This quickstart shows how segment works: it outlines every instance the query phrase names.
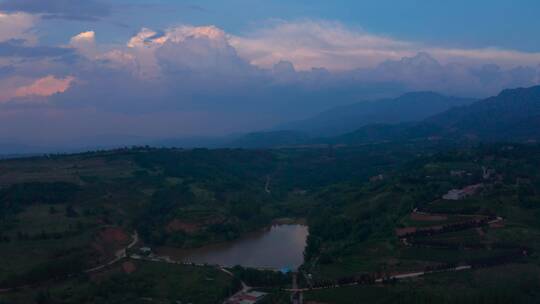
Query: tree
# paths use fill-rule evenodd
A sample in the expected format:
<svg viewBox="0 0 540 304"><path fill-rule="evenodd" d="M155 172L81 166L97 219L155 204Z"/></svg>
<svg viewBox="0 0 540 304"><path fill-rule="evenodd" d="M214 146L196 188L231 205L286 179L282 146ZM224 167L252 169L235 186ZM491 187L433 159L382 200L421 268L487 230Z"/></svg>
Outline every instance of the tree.
<svg viewBox="0 0 540 304"><path fill-rule="evenodd" d="M75 210L72 205L67 205L65 209L65 216L71 218L78 217L79 215Z"/></svg>
<svg viewBox="0 0 540 304"><path fill-rule="evenodd" d="M50 214L52 215L57 213L57 209L53 206L50 206L49 210L49 214Z"/></svg>

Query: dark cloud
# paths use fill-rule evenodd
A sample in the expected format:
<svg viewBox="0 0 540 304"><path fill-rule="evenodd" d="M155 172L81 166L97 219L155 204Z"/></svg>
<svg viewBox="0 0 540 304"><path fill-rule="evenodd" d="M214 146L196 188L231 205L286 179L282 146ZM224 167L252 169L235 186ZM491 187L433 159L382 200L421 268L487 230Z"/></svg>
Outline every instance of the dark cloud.
<svg viewBox="0 0 540 304"><path fill-rule="evenodd" d="M43 17L47 19L61 19L85 21L95 21L110 14L111 10L111 6L98 0L5 0L0 3L0 10L11 12L15 12L19 11L34 14L43 14Z"/></svg>
<svg viewBox="0 0 540 304"><path fill-rule="evenodd" d="M70 48L55 47L43 46L25 46L22 40L9 40L4 42L0 42L0 57L10 57L33 58L51 58L66 57L75 55L74 50Z"/></svg>

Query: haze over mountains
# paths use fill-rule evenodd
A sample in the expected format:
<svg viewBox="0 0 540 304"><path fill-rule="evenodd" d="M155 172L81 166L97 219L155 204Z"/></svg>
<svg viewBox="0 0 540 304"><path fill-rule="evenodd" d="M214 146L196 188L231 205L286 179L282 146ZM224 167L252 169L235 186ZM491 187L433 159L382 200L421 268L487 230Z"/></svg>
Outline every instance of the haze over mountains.
<svg viewBox="0 0 540 304"><path fill-rule="evenodd" d="M354 104L337 107L321 113L311 118L286 124L278 128L284 130L295 130L305 132L313 136L333 136L353 131L366 125L379 123L392 124L406 122L420 121L430 116L437 114L454 107L470 104L475 101L474 99L444 96L433 92L412 92L393 98L360 102Z"/></svg>
<svg viewBox="0 0 540 304"><path fill-rule="evenodd" d="M504 141L520 142L535 141L540 140L540 85L535 87L506 90L495 96L474 103L470 105L451 109L426 119L418 123L394 125L373 125L364 127L356 131L334 139L333 142L348 143L357 143L375 141L417 139L452 139L457 140Z"/></svg>
<svg viewBox="0 0 540 304"><path fill-rule="evenodd" d="M504 90L500 94L461 108L452 109L428 119L425 124L433 124L442 129L441 136L445 136L478 138L484 140L498 140L521 141L536 140L540 139L540 85L535 87Z"/></svg>
<svg viewBox="0 0 540 304"><path fill-rule="evenodd" d="M432 92L412 92L393 98L362 102L334 108L302 121L296 121L276 127L274 131L257 132L224 136L218 136L159 139L118 135L110 136L83 137L77 141L65 145L51 146L38 146L26 145L13 140L0 143L0 154L4 155L17 154L77 152L86 150L115 148L136 145L148 145L162 147L175 147L192 148L196 147L217 148L221 147L244 148L269 148L304 145L314 146L330 144L342 144L351 145L389 141L438 139L492 141L498 140L522 142L540 140L540 85L535 87L503 90L499 95L477 101L469 98L449 97Z"/></svg>
<svg viewBox="0 0 540 304"><path fill-rule="evenodd" d="M431 93L419 93L407 94L397 99L384 101L380 109L388 112L372 112L371 117L379 115L379 120L374 119L368 122L359 119L358 124L363 126L354 131L340 135L327 137L319 136L310 136L306 134L318 134L309 130L310 121L315 130L323 125L330 126L335 125L348 127L354 120L354 115L348 116L347 108L326 112L307 122L297 123L301 131L296 130L272 132L263 132L250 134L232 143L241 147L260 147L302 145L343 144L351 145L389 141L424 140L455 140L532 142L540 140L540 85L535 87L503 90L499 95L471 103L466 99L458 99L461 105L422 119L420 112L416 117L412 111L403 110L404 115L400 116L397 111L393 117L392 111L387 106L398 100L406 100L412 96L423 97L418 99L412 99L412 104L425 97L441 101L450 99ZM349 107L351 114L361 106L356 105ZM328 133L332 133L333 129L329 129ZM391 119L396 119L393 125ZM339 117L344 123L340 124ZM383 113L390 113L387 117ZM335 121L329 117L336 117Z"/></svg>

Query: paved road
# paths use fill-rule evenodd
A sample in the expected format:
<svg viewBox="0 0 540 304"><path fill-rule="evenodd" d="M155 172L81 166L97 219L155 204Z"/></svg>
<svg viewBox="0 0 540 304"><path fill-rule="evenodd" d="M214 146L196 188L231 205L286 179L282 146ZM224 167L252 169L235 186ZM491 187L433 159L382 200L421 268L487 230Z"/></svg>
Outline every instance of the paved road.
<svg viewBox="0 0 540 304"><path fill-rule="evenodd" d="M461 271L468 270L472 269L472 266L467 265L461 266L453 268L440 270L421 272L417 272L405 273L383 278L379 278L374 281L377 283L381 283L386 280L397 279L395 280L414 278L423 276L429 274ZM338 284L329 286L310 288L289 289L285 289L285 291L294 292L306 292L315 290L319 290L346 287L359 285L359 283L354 282L356 283Z"/></svg>

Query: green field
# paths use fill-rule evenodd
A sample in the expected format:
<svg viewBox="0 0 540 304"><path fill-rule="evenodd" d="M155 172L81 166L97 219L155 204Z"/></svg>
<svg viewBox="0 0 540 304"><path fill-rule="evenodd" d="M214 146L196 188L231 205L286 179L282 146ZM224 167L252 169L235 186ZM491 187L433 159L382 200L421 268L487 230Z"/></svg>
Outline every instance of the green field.
<svg viewBox="0 0 540 304"><path fill-rule="evenodd" d="M96 277L82 277L78 279L65 281L57 285L33 288L27 290L23 289L18 292L4 296L0 295L0 303L29 303L41 299L42 303L146 303L150 300L155 303L174 303L174 302L211 304L220 302L235 291L238 287L237 283L231 277L224 273L212 268L185 266L146 262L133 262L136 268L133 273L125 274L119 269L113 269Z"/></svg>

